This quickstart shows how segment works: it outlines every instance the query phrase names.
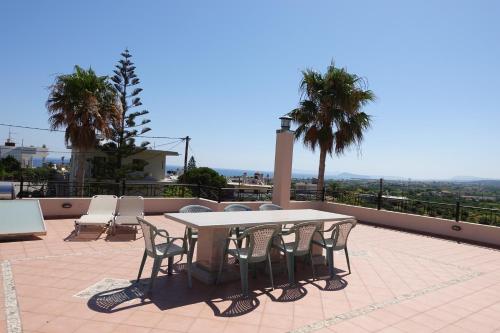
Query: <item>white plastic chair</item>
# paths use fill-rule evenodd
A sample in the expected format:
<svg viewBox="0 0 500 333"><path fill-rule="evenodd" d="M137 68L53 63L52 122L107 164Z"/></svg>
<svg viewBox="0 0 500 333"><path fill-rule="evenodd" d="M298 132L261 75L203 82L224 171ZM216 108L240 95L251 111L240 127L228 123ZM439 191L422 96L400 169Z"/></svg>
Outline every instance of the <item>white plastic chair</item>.
<svg viewBox="0 0 500 333"><path fill-rule="evenodd" d="M315 279L315 272L311 246L312 244L313 238L318 229L319 224L312 222L304 222L292 226L289 231L280 233L280 237L273 242L273 247L277 248L281 252L282 252L286 260L288 273L289 283L294 283L295 277L294 278L295 266L295 257L308 255L312 267L313 279ZM282 236L294 234L296 239L292 242L285 242Z"/></svg>
<svg viewBox="0 0 500 333"><path fill-rule="evenodd" d="M271 285L274 291L274 286L272 268L270 254L270 250L273 239L278 233L281 228L277 225L259 225L261 226L250 227L245 230L240 237L228 237L225 242L223 254L216 281L216 285L221 280L223 268L226 260L226 256L230 255L236 258L239 263L241 279L242 291L243 295L248 295L248 265L262 262L267 260ZM238 241L248 239L246 248L241 247L241 242ZM235 248L233 249L229 247L231 240L234 244Z"/></svg>
<svg viewBox="0 0 500 333"><path fill-rule="evenodd" d="M282 210L282 207L278 205L274 204L263 204L259 206L259 210L262 211L278 210Z"/></svg>
<svg viewBox="0 0 500 333"><path fill-rule="evenodd" d="M133 226L137 231L137 226L139 226L139 221L138 223L137 217L144 218L144 201L143 197L139 196L121 196L118 202L118 207L117 214L114 219L112 225L112 234L115 234L117 227L122 226Z"/></svg>
<svg viewBox="0 0 500 333"><path fill-rule="evenodd" d="M171 237L167 231L162 229L158 229L153 225L140 217L135 218L141 226L144 237L145 244L145 248L136 283L139 282L147 257L152 257L154 260L152 271L147 294L150 294L152 290L154 281L157 276L161 266L163 259L168 258L168 275L172 275L173 267L173 260L175 256L182 255L187 253L186 237ZM188 255L187 271L188 275L188 286L192 288L191 267L191 261ZM180 245L174 243L176 241L182 241Z"/></svg>
<svg viewBox="0 0 500 333"><path fill-rule="evenodd" d="M101 226L105 228L108 227L110 222L114 219L117 203L118 198L113 195L97 195L92 197L87 213L75 221L75 230L77 235L79 234L82 226Z"/></svg>
<svg viewBox="0 0 500 333"><path fill-rule="evenodd" d="M318 232L321 236L321 240L313 240L313 243L320 246L326 250L328 266L329 266L329 273L333 278L334 272L334 251L344 250L348 267L349 274L351 273L349 255L348 256L347 242L349 234L352 229L356 224L356 220L352 219L348 219L334 224L328 229L323 231L319 230ZM324 234L329 233L327 232L331 232L330 237L325 237Z"/></svg>
<svg viewBox="0 0 500 333"><path fill-rule="evenodd" d="M185 230L185 236L188 241L188 255L192 258L194 254L194 250L196 243L198 239L198 231L196 228L186 227ZM182 207L179 211L179 213L195 213L212 212L212 209L201 205L189 205Z"/></svg>

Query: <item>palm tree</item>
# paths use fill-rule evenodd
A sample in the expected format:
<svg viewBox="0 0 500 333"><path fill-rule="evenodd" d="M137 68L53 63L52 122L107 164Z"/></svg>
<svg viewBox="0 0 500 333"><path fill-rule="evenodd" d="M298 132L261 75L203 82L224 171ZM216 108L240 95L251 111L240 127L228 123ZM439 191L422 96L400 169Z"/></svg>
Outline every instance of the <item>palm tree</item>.
<svg viewBox="0 0 500 333"><path fill-rule="evenodd" d="M308 68L302 72L303 77L300 84L300 90L302 94L299 106L288 114L298 126L295 133L295 139L302 139L304 145L314 151L319 147L320 155L317 190L321 191L324 186L325 162L327 154L333 154L340 155L353 145L359 146L363 139L364 131L370 127L371 121L371 116L361 111L366 104L375 100L375 94L370 90L366 89L366 83L364 79L354 74L348 73L345 68L336 68L333 61L324 75Z"/></svg>
<svg viewBox="0 0 500 333"><path fill-rule="evenodd" d="M119 120L121 114L117 103L116 92L106 76L98 76L90 67L87 71L76 65L72 74L58 76L50 89L50 93L46 105L50 116L49 121L51 129L65 129L65 140L66 144L70 143L75 154L76 162L76 179L78 184L83 185L85 165L85 153L90 149L94 149L98 144L100 138L108 138L112 135L111 124Z"/></svg>

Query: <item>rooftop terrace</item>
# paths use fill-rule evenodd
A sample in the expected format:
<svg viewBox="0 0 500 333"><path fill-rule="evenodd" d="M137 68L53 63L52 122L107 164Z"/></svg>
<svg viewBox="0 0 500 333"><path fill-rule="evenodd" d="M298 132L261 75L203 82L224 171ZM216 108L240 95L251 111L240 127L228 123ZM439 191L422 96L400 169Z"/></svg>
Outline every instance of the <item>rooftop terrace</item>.
<svg viewBox="0 0 500 333"><path fill-rule="evenodd" d="M51 333L64 332L146 332L150 333L173 332L363 332L372 331L395 332L491 332L500 330L500 251L411 233L358 224L349 238L352 274L346 275L344 255L336 253L337 278L328 280L325 267L317 266L321 277L312 282L309 266L298 270L298 286L288 286L285 272L275 274L276 290L269 290L268 278L260 273L256 279L250 278L251 297L242 298L239 281L218 286L208 286L194 280L192 289L188 288L182 262L177 263L173 276L160 273L151 298L141 299L141 286L129 284L137 275L144 244L141 234L123 232L111 237L91 231L73 236L73 219L47 220L47 236L21 241L0 243L3 283L0 320L0 332L21 332L39 332ZM178 236L183 236L184 227L159 215L152 215L148 220ZM147 272L141 282L146 283Z"/></svg>

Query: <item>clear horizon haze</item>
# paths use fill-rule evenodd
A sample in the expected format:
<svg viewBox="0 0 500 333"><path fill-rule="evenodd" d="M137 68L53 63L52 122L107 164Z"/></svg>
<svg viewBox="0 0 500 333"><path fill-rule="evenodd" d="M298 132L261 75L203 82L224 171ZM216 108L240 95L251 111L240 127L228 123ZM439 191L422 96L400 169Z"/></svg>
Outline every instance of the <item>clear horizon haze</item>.
<svg viewBox="0 0 500 333"><path fill-rule="evenodd" d="M100 75L110 75L125 48L130 49L143 90L141 96L144 108L150 111L150 136L191 137L191 151L200 166L256 170L273 170L274 160L275 132L280 124L278 118L296 107L300 99L299 86L302 70L310 68L323 72L332 60L340 67L365 78L378 98L363 110L373 116L372 128L367 132L360 151L354 149L341 156L326 159L326 174L348 173L419 179L445 179L457 176L471 176L500 179L500 114L499 109L500 71L500 1L452 1L303 1L289 0L240 2L236 1L83 1L44 1L3 1L0 5L0 42L2 46L0 66L0 123L48 128L48 115L45 105L51 85L57 75L71 73L75 65L92 68ZM12 128L13 136L19 145L47 145L52 152L65 151L62 133ZM317 172L319 156L295 142L293 168L298 171ZM152 147L177 151L181 156L167 159L168 166L183 164L184 144L165 139L151 139ZM8 137L8 128L0 125L0 141ZM60 157L62 153L51 153L50 157Z"/></svg>

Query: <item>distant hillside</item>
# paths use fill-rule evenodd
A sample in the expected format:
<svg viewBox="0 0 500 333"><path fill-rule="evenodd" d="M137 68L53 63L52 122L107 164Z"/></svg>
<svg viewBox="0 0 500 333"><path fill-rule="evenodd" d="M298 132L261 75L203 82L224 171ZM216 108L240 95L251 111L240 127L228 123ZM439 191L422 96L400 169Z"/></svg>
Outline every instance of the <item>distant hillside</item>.
<svg viewBox="0 0 500 333"><path fill-rule="evenodd" d="M498 181L498 179L494 179L486 178L471 176L455 176L450 179L451 181L460 182L467 182L486 181Z"/></svg>
<svg viewBox="0 0 500 333"><path fill-rule="evenodd" d="M374 179L379 178L375 176L363 175L350 173L346 172L342 172L342 173L330 175L326 175L325 178L328 179L345 179L343 180L350 179Z"/></svg>

